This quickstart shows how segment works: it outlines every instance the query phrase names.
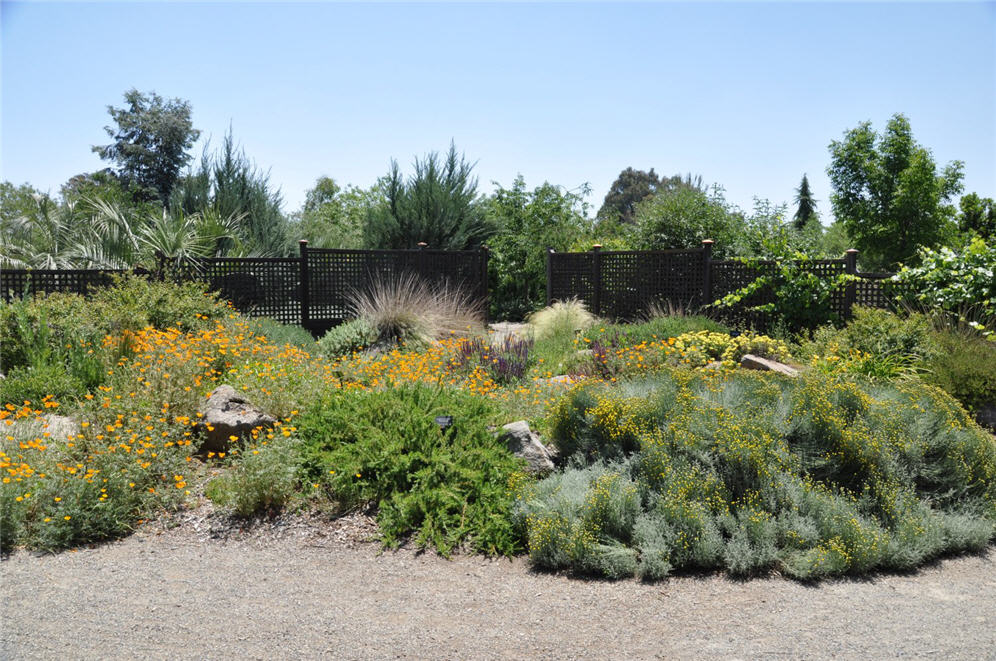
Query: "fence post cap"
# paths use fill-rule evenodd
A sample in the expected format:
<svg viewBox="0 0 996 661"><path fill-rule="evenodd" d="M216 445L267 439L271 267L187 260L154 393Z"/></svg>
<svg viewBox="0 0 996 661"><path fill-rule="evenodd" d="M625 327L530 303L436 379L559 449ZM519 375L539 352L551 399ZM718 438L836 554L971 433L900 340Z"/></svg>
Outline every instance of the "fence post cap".
<svg viewBox="0 0 996 661"><path fill-rule="evenodd" d="M297 242L302 246L306 246L308 244L308 240L306 239L301 239Z"/></svg>
<svg viewBox="0 0 996 661"><path fill-rule="evenodd" d="M429 245L425 242L419 242L418 241L417 246L419 249L423 249L427 247Z"/></svg>
<svg viewBox="0 0 996 661"><path fill-rule="evenodd" d="M708 245L712 245L715 243L714 240L710 239L705 239L700 242L703 244Z"/></svg>
<svg viewBox="0 0 996 661"><path fill-rule="evenodd" d="M860 252L856 249L854 249L852 248L845 251L846 254L857 254Z"/></svg>
<svg viewBox="0 0 996 661"><path fill-rule="evenodd" d="M598 251L599 250L603 247L602 244L594 244L592 248L592 250Z"/></svg>

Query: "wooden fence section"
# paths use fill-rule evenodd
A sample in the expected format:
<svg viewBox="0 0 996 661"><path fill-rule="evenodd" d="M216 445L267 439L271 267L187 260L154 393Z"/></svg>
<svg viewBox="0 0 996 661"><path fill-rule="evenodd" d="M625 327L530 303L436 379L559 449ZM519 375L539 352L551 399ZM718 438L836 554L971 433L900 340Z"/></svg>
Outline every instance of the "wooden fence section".
<svg viewBox="0 0 996 661"><path fill-rule="evenodd" d="M59 292L87 295L94 289L108 286L112 281L112 275L131 271L115 270L26 270L0 269L0 296L5 303L26 295L31 296Z"/></svg>
<svg viewBox="0 0 996 661"><path fill-rule="evenodd" d="M175 263L160 259L155 273L140 270L134 273L180 282L202 281L247 316L269 317L286 324L300 325L317 336L350 317L348 299L352 292L365 292L375 283L411 274L429 283L463 288L473 298L481 301L486 312L488 291L487 281L488 253L486 247L476 251L410 250L338 250L312 249L302 240L299 258L208 258ZM113 274L131 271L85 270L22 270L2 269L0 273L0 292L6 302L28 295L59 292L87 295L95 288L111 285Z"/></svg>
<svg viewBox="0 0 996 661"><path fill-rule="evenodd" d="M422 248L415 250L373 250L311 249L302 241L301 251L304 268L305 298L307 304L302 313L302 325L316 335L321 334L349 317L349 298L354 291L362 293L379 283L396 281L408 275L430 283L461 288L473 298L480 301L486 312L488 301L487 271L489 254L487 248L471 251L451 251Z"/></svg>
<svg viewBox="0 0 996 661"><path fill-rule="evenodd" d="M587 253L558 253L552 250L547 251L547 303L578 297L595 315L615 319L633 319L645 314L652 303L694 310L711 303L750 284L767 269L776 268L776 262L762 261L756 267L734 260L712 260L712 241L704 241L700 249L655 251L602 251L598 245ZM859 279L836 292L831 303L832 311L843 317L849 316L852 306L887 307L891 304L881 283L893 274L859 273L856 268L857 251L850 250L841 260L814 260L806 269L821 278L830 279L845 273L855 274ZM751 312L748 308L774 301L772 290L760 290L734 308L720 312L725 319L763 328L767 321L762 313Z"/></svg>

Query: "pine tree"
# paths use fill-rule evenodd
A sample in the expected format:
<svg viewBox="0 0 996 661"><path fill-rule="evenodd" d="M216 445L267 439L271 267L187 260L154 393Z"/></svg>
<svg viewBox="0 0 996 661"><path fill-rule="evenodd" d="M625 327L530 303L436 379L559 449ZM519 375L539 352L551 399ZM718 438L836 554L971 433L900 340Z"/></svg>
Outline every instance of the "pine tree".
<svg viewBox="0 0 996 661"><path fill-rule="evenodd" d="M812 197L807 176L804 173L800 186L796 191L795 201L798 206L795 214L793 218L794 226L799 230L804 229L811 219L817 218L816 205L816 200Z"/></svg>

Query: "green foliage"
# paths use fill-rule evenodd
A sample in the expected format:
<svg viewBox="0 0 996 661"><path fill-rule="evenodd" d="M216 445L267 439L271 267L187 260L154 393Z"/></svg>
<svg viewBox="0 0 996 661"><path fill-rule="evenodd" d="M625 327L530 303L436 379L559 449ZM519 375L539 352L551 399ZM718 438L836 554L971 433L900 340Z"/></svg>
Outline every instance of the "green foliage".
<svg viewBox="0 0 996 661"><path fill-rule="evenodd" d="M653 168L646 172L627 167L619 175L610 187L598 212L597 217L601 227L620 225L624 226L633 224L637 204L647 198L658 193L672 192L681 188L705 191L701 176L693 176L689 173L684 178L680 175L669 177L658 177Z"/></svg>
<svg viewBox="0 0 996 661"><path fill-rule="evenodd" d="M648 380L625 382L613 388L595 384L573 389L553 412L553 438L570 468L519 490L515 519L525 532L532 561L539 566L612 576L635 575L656 580L682 567L724 567L733 575L748 575L775 569L800 578L914 567L940 554L984 548L996 532L996 444L944 393L915 382L867 386L816 373L797 379L778 379L760 373L663 371Z"/></svg>
<svg viewBox="0 0 996 661"><path fill-rule="evenodd" d="M939 350L930 363L930 370L922 376L924 380L941 388L957 399L970 411L977 411L984 406L996 405L996 343L984 340L977 333L953 328L945 328L935 335Z"/></svg>
<svg viewBox="0 0 996 661"><path fill-rule="evenodd" d="M496 415L489 401L449 389L416 385L385 391L336 391L304 413L298 423L305 473L310 481L324 484L343 509L373 503L378 507L377 519L386 545L395 546L411 535L419 548L432 547L445 556L464 543L481 552L507 555L518 551L519 541L509 517L512 499L508 481L520 468L520 463L487 428ZM453 426L444 431L433 421L439 415L453 416Z"/></svg>
<svg viewBox="0 0 996 661"><path fill-rule="evenodd" d="M645 199L635 207L634 247L641 250L686 249L699 247L702 240L711 239L715 241L714 251L717 258L722 258L732 253L742 237L744 222L743 216L727 203L720 187L714 187L708 192L695 188L682 186L672 190L667 190Z"/></svg>
<svg viewBox="0 0 996 661"><path fill-rule="evenodd" d="M90 299L90 305L100 312L103 327L106 331L115 333L124 330L135 330L150 326L159 329L175 328L185 331L210 327L214 322L230 313L229 308L218 300L217 294L206 292L203 284L195 282L172 283L167 281L162 282L140 276L118 276L114 286L97 290Z"/></svg>
<svg viewBox="0 0 996 661"><path fill-rule="evenodd" d="M221 506L231 508L240 515L245 516L282 508L291 501L299 487L298 472L297 441L280 437L255 450L244 453L242 459L226 472L209 483L205 492L208 498Z"/></svg>
<svg viewBox="0 0 996 661"><path fill-rule="evenodd" d="M364 227L364 240L366 247L377 249L414 249L421 241L434 249L457 250L473 249L483 244L492 233L476 195L477 181L472 175L473 166L456 153L455 147L453 143L442 162L437 152L431 152L421 160L416 158L414 166L415 172L411 178L404 180L396 161L392 161L391 169L384 182L385 204L371 208Z"/></svg>
<svg viewBox="0 0 996 661"><path fill-rule="evenodd" d="M302 327L295 325L284 324L266 317L248 319L248 329L257 337L265 338L269 343L281 346L294 346L310 351L314 349L316 343L314 337Z"/></svg>
<svg viewBox="0 0 996 661"><path fill-rule="evenodd" d="M190 117L191 109L189 102L177 98L166 100L153 92L144 94L132 89L123 94L128 107L124 108L107 107L116 127L106 126L105 130L112 140L112 144L92 148L103 159L118 163L118 174L123 180L139 187L147 198L167 202L181 170L191 159L187 151L199 137L200 132L193 128Z"/></svg>
<svg viewBox="0 0 996 661"><path fill-rule="evenodd" d="M190 172L179 180L169 203L170 212L173 216L198 214L223 226L228 231L216 234L217 241L228 238L218 246L215 252L223 254L270 256L282 256L290 251L287 221L281 210L282 202L280 192L272 187L268 173L261 170L235 141L231 128L224 137L221 148L211 154L206 145L198 170Z"/></svg>
<svg viewBox="0 0 996 661"><path fill-rule="evenodd" d="M947 247L937 250L925 249L920 252L919 267L905 267L891 279L900 295L912 306L932 311L943 311L967 322L986 335L993 335L993 322L996 318L996 244L975 237L959 254Z"/></svg>
<svg viewBox="0 0 996 661"><path fill-rule="evenodd" d="M975 193L971 193L962 197L959 202L960 212L958 219L959 230L968 235L990 240L996 240L996 202L991 198L981 198Z"/></svg>
<svg viewBox="0 0 996 661"><path fill-rule="evenodd" d="M320 177L313 188L306 193L306 198L302 209L296 213L288 233L295 239L307 239L311 247L322 248L357 249L363 247L363 228L366 218L373 208L384 204L383 183L379 182L369 189L348 185L343 189L330 177Z"/></svg>
<svg viewBox="0 0 996 661"><path fill-rule="evenodd" d="M939 175L929 151L914 141L908 118L897 113L889 121L883 134L878 136L867 121L846 132L842 141L834 141L830 143L831 163L827 170L833 189L831 201L835 217L844 223L848 234L862 254L862 262L866 269L887 269L916 259L918 249L938 247L951 234L954 209L947 201L961 190L962 162L949 163Z"/></svg>
<svg viewBox="0 0 996 661"><path fill-rule="evenodd" d="M0 381L0 404L10 403L20 405L27 401L36 406L40 406L44 398L49 397L60 403L83 395L88 389L70 374L63 365L53 362L47 362L36 365L9 367L4 379Z"/></svg>
<svg viewBox="0 0 996 661"><path fill-rule="evenodd" d="M793 223L796 229L801 231L807 227L811 221L819 222L818 215L816 211L816 201L813 197L809 185L807 176L804 173L800 186L796 191L795 201L797 209L793 217Z"/></svg>
<svg viewBox="0 0 996 661"><path fill-rule="evenodd" d="M496 192L484 202L486 217L496 231L490 239L489 280L490 285L491 317L497 319L521 320L542 305L545 297L546 249L551 248L558 251L568 250L589 228L585 198L588 193L586 185L577 193L546 183L528 192L523 178L518 176L509 190L498 185Z"/></svg>
<svg viewBox="0 0 996 661"><path fill-rule="evenodd" d="M318 347L322 354L330 359L345 356L369 347L377 341L379 334L377 327L364 318L357 318L330 329L318 342Z"/></svg>
<svg viewBox="0 0 996 661"><path fill-rule="evenodd" d="M813 257L792 247L792 242L787 229L763 239L763 254L770 263L765 263L761 258L736 258L757 274L752 282L714 302L713 306L719 309L741 306L750 311L765 314L773 325L786 327L792 330L812 328L828 323L841 321L832 306L834 295L854 279L853 275L841 273L831 278L819 276L812 269ZM773 301L764 303L757 302L751 298L765 291L770 291Z"/></svg>
<svg viewBox="0 0 996 661"><path fill-rule="evenodd" d="M645 342L661 340L699 331L710 331L720 333L728 333L729 329L720 323L700 315L672 315L655 317L645 322L629 324L595 324L583 334L583 340L590 342L598 342L604 345L617 347L632 346Z"/></svg>

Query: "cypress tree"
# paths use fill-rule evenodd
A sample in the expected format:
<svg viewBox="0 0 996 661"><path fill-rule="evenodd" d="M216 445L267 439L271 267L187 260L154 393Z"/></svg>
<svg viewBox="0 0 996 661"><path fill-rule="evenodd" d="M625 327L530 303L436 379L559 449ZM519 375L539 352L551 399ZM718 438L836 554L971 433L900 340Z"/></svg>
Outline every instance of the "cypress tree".
<svg viewBox="0 0 996 661"><path fill-rule="evenodd" d="M793 218L794 226L799 230L803 230L810 220L816 218L816 200L812 197L807 176L804 173L800 186L796 191L795 201L797 205L797 210Z"/></svg>

